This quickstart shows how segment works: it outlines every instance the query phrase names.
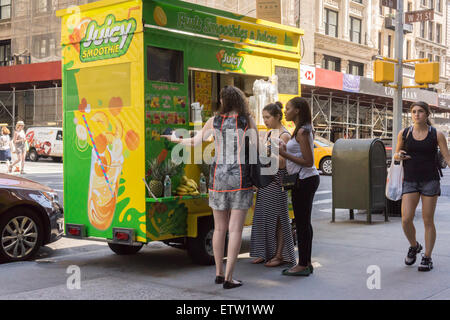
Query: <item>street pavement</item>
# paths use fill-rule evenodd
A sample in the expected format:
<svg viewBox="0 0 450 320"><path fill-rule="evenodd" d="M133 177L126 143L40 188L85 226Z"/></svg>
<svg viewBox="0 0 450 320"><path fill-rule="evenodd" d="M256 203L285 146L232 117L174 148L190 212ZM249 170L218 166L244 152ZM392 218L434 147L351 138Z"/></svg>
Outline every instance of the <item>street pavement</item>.
<svg viewBox="0 0 450 320"><path fill-rule="evenodd" d="M335 223L331 223L331 177L321 176L321 184L314 200L313 219L314 237L312 255L314 274L306 278L281 276L284 267L268 268L263 265L253 265L249 256L251 228L245 228L241 252L234 274L235 278L245 281L243 287L231 290L223 290L221 285L214 285L215 266L196 266L189 259L185 251L169 247L160 242L153 242L143 248L138 254L131 256L116 256L103 242L62 239L41 249L36 260L32 261L0 265L0 299L173 299L218 300L241 299L269 300L342 299L386 299L391 300L414 299L450 299L450 169L445 169L442 184L443 195L439 198L435 216L437 239L433 254L434 269L429 273L417 272L420 256L414 266L406 266L403 261L409 245L402 231L400 217L390 217L388 223L381 214L373 215L374 222L370 225L366 223L365 213L357 212L354 221L349 220L348 210L337 210ZM62 164L39 163L26 166L26 177L45 182L56 189L62 190ZM81 288L69 290L67 284L70 274L68 267L76 265L80 268ZM424 245L424 232L420 203L415 220L418 241ZM49 169L56 172L39 173Z"/></svg>

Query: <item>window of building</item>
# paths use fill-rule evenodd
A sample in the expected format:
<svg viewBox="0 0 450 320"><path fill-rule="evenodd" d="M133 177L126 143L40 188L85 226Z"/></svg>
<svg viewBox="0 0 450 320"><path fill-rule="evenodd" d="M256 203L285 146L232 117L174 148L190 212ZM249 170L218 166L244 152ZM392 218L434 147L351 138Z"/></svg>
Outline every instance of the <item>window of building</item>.
<svg viewBox="0 0 450 320"><path fill-rule="evenodd" d="M408 12L412 11L413 9L412 10L413 6L412 2L408 2L407 8Z"/></svg>
<svg viewBox="0 0 450 320"><path fill-rule="evenodd" d="M362 0L353 0L351 1L356 2L362 4Z"/></svg>
<svg viewBox="0 0 450 320"><path fill-rule="evenodd" d="M441 56L437 55L435 57L435 62L441 63L440 62L440 57ZM443 65L439 64L439 73L441 73L442 66Z"/></svg>
<svg viewBox="0 0 450 320"><path fill-rule="evenodd" d="M8 65L8 64L11 59L11 41L9 40L3 40L5 41L0 41L0 66L4 66Z"/></svg>
<svg viewBox="0 0 450 320"><path fill-rule="evenodd" d="M425 22L421 21L423 22L420 22L420 37L425 38Z"/></svg>
<svg viewBox="0 0 450 320"><path fill-rule="evenodd" d="M441 40L442 26L443 25L436 23L436 41L437 43L441 43L442 39Z"/></svg>
<svg viewBox="0 0 450 320"><path fill-rule="evenodd" d="M54 37L50 34L46 34L48 35L37 35L32 37L32 56L39 59L45 58L51 56L55 56L57 55L56 50L56 41Z"/></svg>
<svg viewBox="0 0 450 320"><path fill-rule="evenodd" d="M329 35L334 37L338 37L338 12L329 9L325 9L325 31L326 35Z"/></svg>
<svg viewBox="0 0 450 320"><path fill-rule="evenodd" d="M10 19L11 17L11 0L0 0L0 20L3 19Z"/></svg>
<svg viewBox="0 0 450 320"><path fill-rule="evenodd" d="M442 12L442 0L436 0L436 8L435 8L437 12Z"/></svg>
<svg viewBox="0 0 450 320"><path fill-rule="evenodd" d="M382 38L382 33L380 32L378 32L378 54L381 55L382 55L382 45L383 47Z"/></svg>
<svg viewBox="0 0 450 320"><path fill-rule="evenodd" d="M348 73L353 75L364 76L364 65L365 64L352 61L349 61L348 69Z"/></svg>
<svg viewBox="0 0 450 320"><path fill-rule="evenodd" d="M33 0L34 8L34 12L39 13L44 13L51 12L51 4L52 6L51 0L35 0L34 2Z"/></svg>
<svg viewBox="0 0 450 320"><path fill-rule="evenodd" d="M350 17L350 41L358 43L361 43L361 24L362 26L361 20L353 17Z"/></svg>
<svg viewBox="0 0 450 320"><path fill-rule="evenodd" d="M381 0L379 2L379 14L382 15L383 15L383 6Z"/></svg>
<svg viewBox="0 0 450 320"><path fill-rule="evenodd" d="M422 0L421 2L423 6L426 6L426 0Z"/></svg>
<svg viewBox="0 0 450 320"><path fill-rule="evenodd" d="M434 9L434 0L429 0L430 2L429 3L429 7L432 9Z"/></svg>
<svg viewBox="0 0 450 320"><path fill-rule="evenodd" d="M391 57L392 55L392 36L390 35L388 35L388 57Z"/></svg>
<svg viewBox="0 0 450 320"><path fill-rule="evenodd" d="M428 61L431 62L433 61L433 56L430 52L428 55Z"/></svg>
<svg viewBox="0 0 450 320"><path fill-rule="evenodd" d="M406 59L410 59L411 55L411 42L412 41L408 40L406 42Z"/></svg>
<svg viewBox="0 0 450 320"><path fill-rule="evenodd" d="M322 68L326 69L340 72L341 70L341 59L336 57L324 55L324 59L322 61Z"/></svg>
<svg viewBox="0 0 450 320"><path fill-rule="evenodd" d="M183 51L179 51L149 46L147 48L147 78L150 80L162 82L184 83L184 72Z"/></svg>
<svg viewBox="0 0 450 320"><path fill-rule="evenodd" d="M433 41L433 23L434 22L430 21L428 23L428 40Z"/></svg>
<svg viewBox="0 0 450 320"><path fill-rule="evenodd" d="M425 53L422 51L420 51L419 54L419 58L422 59L425 57Z"/></svg>

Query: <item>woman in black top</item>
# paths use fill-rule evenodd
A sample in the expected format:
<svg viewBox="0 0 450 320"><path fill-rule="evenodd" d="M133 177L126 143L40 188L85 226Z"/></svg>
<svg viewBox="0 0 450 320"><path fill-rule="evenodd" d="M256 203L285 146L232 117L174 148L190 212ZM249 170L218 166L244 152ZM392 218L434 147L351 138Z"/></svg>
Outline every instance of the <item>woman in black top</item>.
<svg viewBox="0 0 450 320"><path fill-rule="evenodd" d="M425 230L425 253L419 266L418 271L430 271L433 267L431 256L436 237L436 231L434 223L434 214L438 196L440 196L440 177L437 159L437 149L438 145L447 163L450 165L450 155L447 146L446 138L443 133L432 127L429 118L430 112L428 104L424 102L414 102L410 108L412 118L414 125L399 132L397 148L394 156L394 160L403 160L404 176L402 191L402 224L403 230L410 244L407 256L404 261L407 266L415 263L417 254L422 250L422 246L416 241L416 233L413 221L416 209L420 199L422 200L422 214Z"/></svg>

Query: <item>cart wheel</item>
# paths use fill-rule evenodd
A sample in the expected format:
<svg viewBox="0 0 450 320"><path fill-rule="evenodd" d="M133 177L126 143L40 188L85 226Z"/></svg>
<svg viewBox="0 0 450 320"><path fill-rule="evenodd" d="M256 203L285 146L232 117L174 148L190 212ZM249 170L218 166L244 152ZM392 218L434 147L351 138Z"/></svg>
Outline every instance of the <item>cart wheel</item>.
<svg viewBox="0 0 450 320"><path fill-rule="evenodd" d="M108 243L108 245L112 251L118 255L127 255L136 254L143 246L143 244L136 246L122 244L112 243Z"/></svg>

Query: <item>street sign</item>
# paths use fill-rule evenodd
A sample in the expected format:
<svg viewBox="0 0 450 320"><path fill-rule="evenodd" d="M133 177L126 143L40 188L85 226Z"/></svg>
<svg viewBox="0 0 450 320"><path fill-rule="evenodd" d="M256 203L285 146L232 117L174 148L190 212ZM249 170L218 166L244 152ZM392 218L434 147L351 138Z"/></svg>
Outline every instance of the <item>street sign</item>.
<svg viewBox="0 0 450 320"><path fill-rule="evenodd" d="M397 9L397 0L382 0L381 2L383 7L384 6L394 9Z"/></svg>
<svg viewBox="0 0 450 320"><path fill-rule="evenodd" d="M421 22L430 20L434 20L434 9L428 9L424 10L407 12L405 14L405 23Z"/></svg>

